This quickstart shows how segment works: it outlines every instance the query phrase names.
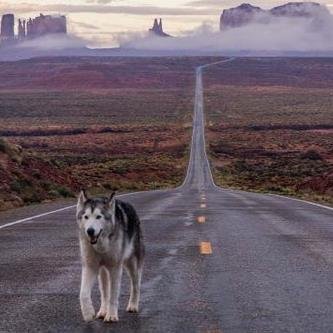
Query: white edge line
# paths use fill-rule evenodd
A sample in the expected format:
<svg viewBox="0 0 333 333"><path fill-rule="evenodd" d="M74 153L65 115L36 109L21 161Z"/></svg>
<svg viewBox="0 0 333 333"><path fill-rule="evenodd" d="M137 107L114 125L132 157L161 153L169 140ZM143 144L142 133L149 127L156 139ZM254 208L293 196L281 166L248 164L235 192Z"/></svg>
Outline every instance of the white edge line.
<svg viewBox="0 0 333 333"><path fill-rule="evenodd" d="M19 224L43 217L57 213L67 210L72 209L76 207L76 203L75 205L67 206L63 208L58 209L53 211L46 212L41 214L26 218L11 222L0 226L0 230L3 229ZM152 192L150 191L143 191L139 192L135 192L119 195L116 197L121 197L133 195L140 193ZM167 190L156 190L161 192L165 191L169 191Z"/></svg>
<svg viewBox="0 0 333 333"><path fill-rule="evenodd" d="M333 211L333 207L331 207L317 203L316 203L309 201L296 198L294 198L286 196L275 194L268 194L266 195L273 196L274 196L282 198L291 200L300 202L305 203L322 208L326 209L331 210Z"/></svg>
<svg viewBox="0 0 333 333"><path fill-rule="evenodd" d="M68 206L63 208L48 212L42 214L36 215L32 217L26 218L19 220L6 224L0 226L0 230L5 228L19 224L39 218L50 215L56 213L74 208L77 205L71 205L73 206Z"/></svg>

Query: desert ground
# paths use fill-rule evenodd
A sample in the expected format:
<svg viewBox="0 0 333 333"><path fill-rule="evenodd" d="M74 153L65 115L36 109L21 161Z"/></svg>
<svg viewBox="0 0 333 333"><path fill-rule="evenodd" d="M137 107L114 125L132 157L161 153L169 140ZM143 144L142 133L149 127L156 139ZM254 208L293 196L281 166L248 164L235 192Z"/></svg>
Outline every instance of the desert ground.
<svg viewBox="0 0 333 333"><path fill-rule="evenodd" d="M76 58L45 58L0 64L1 81L0 86L0 175L1 183L0 206L4 209L57 198L74 196L80 188L89 188L91 192L144 190L178 186L182 182L186 168L191 129L195 68L207 59L172 59Z"/></svg>
<svg viewBox="0 0 333 333"><path fill-rule="evenodd" d="M196 66L220 60L218 58L48 58L0 63L0 181L0 210L37 202L75 195L81 187L89 188L92 192L141 190L174 187L181 184L185 174L189 152ZM238 59L228 65L212 67L204 74L208 147L214 170L215 180L220 186L299 196L313 200L332 203L333 171L333 59L281 59L267 58L263 59Z"/></svg>
<svg viewBox="0 0 333 333"><path fill-rule="evenodd" d="M291 195L311 200L333 203L333 59L319 59L268 58L264 59L239 59L225 67L207 68L205 87L205 100L207 120L207 133L209 140L209 149L215 172L217 185L245 190Z"/></svg>

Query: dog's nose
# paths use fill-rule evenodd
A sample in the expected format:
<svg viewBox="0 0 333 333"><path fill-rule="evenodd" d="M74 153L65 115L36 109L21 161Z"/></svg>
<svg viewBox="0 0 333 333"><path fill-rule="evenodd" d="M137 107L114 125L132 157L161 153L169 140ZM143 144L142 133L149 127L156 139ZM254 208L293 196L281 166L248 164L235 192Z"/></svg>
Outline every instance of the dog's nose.
<svg viewBox="0 0 333 333"><path fill-rule="evenodd" d="M87 231L88 236L93 237L95 233L95 230L92 228L88 228Z"/></svg>

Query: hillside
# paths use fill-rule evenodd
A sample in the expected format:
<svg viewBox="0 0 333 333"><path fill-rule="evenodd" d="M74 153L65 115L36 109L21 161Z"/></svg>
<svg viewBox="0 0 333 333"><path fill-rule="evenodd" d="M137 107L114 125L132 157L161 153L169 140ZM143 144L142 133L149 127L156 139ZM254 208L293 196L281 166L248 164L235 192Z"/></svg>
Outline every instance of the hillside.
<svg viewBox="0 0 333 333"><path fill-rule="evenodd" d="M23 149L17 145L11 144L5 140L0 138L0 210L12 208L36 202L55 199L59 197L64 197L71 196L73 191L77 189L77 185L70 176L62 171L60 167L52 163L34 155L25 153Z"/></svg>
<svg viewBox="0 0 333 333"><path fill-rule="evenodd" d="M4 184L2 191L2 207L6 208L57 197L68 192L76 193L78 188L84 187L94 192L103 193L111 190L128 191L145 190L177 186L181 184L185 173L191 132L191 121L194 78L194 68L208 60L201 58L185 59L181 60L173 58L162 59L88 58L44 58L7 63L0 63L0 137L7 140L6 147L23 147L16 152L23 161L13 161L8 154L2 154L3 166L1 180Z"/></svg>

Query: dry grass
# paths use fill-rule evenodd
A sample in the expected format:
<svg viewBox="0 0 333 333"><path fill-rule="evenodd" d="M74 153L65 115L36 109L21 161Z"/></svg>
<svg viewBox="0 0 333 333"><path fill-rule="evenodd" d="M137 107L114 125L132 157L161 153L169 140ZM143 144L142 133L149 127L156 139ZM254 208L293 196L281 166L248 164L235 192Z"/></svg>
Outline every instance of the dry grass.
<svg viewBox="0 0 333 333"><path fill-rule="evenodd" d="M233 78L228 78L223 68L219 68L215 73L210 72L206 80L205 100L208 124L208 133L210 153L214 164L216 181L222 186L250 190L287 194L323 202L333 203L333 103L332 80L324 77L333 77L333 60L325 59L286 59L282 62L272 59L272 67L268 66L268 59L263 64L259 61L249 60L247 69L245 59L233 64ZM238 84L228 85L228 80L234 80L239 79Z"/></svg>

